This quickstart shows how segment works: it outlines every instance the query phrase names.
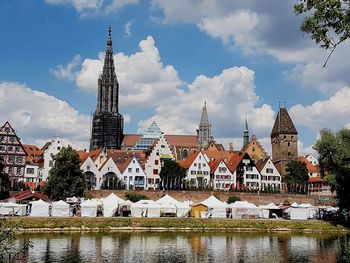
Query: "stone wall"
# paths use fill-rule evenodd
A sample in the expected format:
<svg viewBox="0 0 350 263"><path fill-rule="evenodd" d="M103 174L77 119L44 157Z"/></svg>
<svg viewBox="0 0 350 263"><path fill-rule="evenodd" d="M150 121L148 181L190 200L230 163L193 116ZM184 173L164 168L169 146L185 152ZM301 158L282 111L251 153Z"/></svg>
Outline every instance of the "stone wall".
<svg viewBox="0 0 350 263"><path fill-rule="evenodd" d="M335 205L336 201L333 197L327 196L329 199L329 201L319 201L319 196L315 195L301 195L281 194L251 193L229 192L195 191L137 191L115 190L93 190L88 192L88 196L99 198L108 196L112 192L124 199L127 192L130 193L141 194L146 196L152 200L157 200L166 194L168 194L176 199L180 201L191 200L195 203L198 203L204 200L213 194L217 197L222 201L227 201L228 197L232 195L238 196L242 201L247 200L245 201L251 202L257 205L262 204L274 203L277 204L289 202L290 204L294 202L301 203L309 203L313 205Z"/></svg>

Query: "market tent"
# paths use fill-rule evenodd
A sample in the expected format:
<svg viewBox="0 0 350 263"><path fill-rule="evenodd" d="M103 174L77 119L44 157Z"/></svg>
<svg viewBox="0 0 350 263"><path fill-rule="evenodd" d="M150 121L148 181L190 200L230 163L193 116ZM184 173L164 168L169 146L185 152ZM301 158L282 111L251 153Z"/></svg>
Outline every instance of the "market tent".
<svg viewBox="0 0 350 263"><path fill-rule="evenodd" d="M231 214L233 218L242 218L253 217L257 217L261 216L261 209L255 205L246 201L237 201L233 203L228 205L229 208L231 208Z"/></svg>
<svg viewBox="0 0 350 263"><path fill-rule="evenodd" d="M281 209L278 205L277 207L274 203L270 203L266 205L258 205L259 209L261 209L261 215L260 213L261 218L269 218L270 216L270 211L276 211L276 210L280 211Z"/></svg>
<svg viewBox="0 0 350 263"><path fill-rule="evenodd" d="M110 195L103 199L103 216L106 217L112 217L116 215L119 205L123 202L125 201L113 193L110 194Z"/></svg>
<svg viewBox="0 0 350 263"><path fill-rule="evenodd" d="M81 217L96 217L97 215L97 207L98 205L96 201L91 200L87 200L80 204L81 210Z"/></svg>
<svg viewBox="0 0 350 263"><path fill-rule="evenodd" d="M293 220L307 220L308 218L308 209L303 207L291 207L289 210L290 215L290 219Z"/></svg>
<svg viewBox="0 0 350 263"><path fill-rule="evenodd" d="M183 217L187 216L190 209L189 203L183 203L168 195L165 195L165 196L156 201L156 203L160 204L162 213L176 214L177 217Z"/></svg>
<svg viewBox="0 0 350 263"><path fill-rule="evenodd" d="M307 208L308 212L308 219L315 219L317 215L319 209L316 207L308 203L303 203L299 205L299 207L306 208Z"/></svg>
<svg viewBox="0 0 350 263"><path fill-rule="evenodd" d="M71 215L70 210L70 205L62 200L55 202L52 203L51 210L51 216L56 217L68 217Z"/></svg>
<svg viewBox="0 0 350 263"><path fill-rule="evenodd" d="M151 200L141 200L137 202L132 204L130 208L131 210L131 216L134 217L160 217L160 212L161 208L160 204L157 203Z"/></svg>
<svg viewBox="0 0 350 263"><path fill-rule="evenodd" d="M27 209L27 205L23 204L19 204L12 202L3 202L5 203L0 203L0 215L22 215L20 216L26 215Z"/></svg>
<svg viewBox="0 0 350 263"><path fill-rule="evenodd" d="M35 201L31 202L31 211L30 216L39 217L49 217L50 215L50 204L42 200L37 200L39 201Z"/></svg>
<svg viewBox="0 0 350 263"><path fill-rule="evenodd" d="M207 217L216 218L226 218L227 216L227 203L222 202L214 196L213 195L200 203L208 207Z"/></svg>

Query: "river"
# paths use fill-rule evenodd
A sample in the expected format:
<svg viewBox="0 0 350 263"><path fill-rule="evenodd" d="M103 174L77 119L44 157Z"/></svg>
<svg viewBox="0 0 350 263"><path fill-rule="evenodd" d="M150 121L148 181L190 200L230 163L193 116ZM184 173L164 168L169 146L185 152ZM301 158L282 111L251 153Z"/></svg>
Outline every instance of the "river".
<svg viewBox="0 0 350 263"><path fill-rule="evenodd" d="M294 234L238 233L158 232L108 232L106 233L48 233L44 234L30 233L22 234L17 236L17 246L29 240L32 246L28 251L28 256L20 262L148 262L152 263L163 262L255 262L267 262L271 263L278 262L335 262L337 252L339 248L340 236L325 234Z"/></svg>

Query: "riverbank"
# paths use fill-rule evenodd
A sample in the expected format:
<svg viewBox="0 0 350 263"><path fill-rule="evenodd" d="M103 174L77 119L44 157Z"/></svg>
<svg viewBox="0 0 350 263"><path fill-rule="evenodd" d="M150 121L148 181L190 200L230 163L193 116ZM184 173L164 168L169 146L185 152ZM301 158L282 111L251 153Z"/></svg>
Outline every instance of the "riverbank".
<svg viewBox="0 0 350 263"><path fill-rule="evenodd" d="M85 231L199 231L222 232L252 232L256 231L263 232L282 232L305 233L349 233L350 229L346 228L339 224L316 220L302 221L278 220L246 219L242 220L234 219L207 219L185 218L91 218L43 218L21 217L6 218L6 223L16 228L18 232L28 232Z"/></svg>

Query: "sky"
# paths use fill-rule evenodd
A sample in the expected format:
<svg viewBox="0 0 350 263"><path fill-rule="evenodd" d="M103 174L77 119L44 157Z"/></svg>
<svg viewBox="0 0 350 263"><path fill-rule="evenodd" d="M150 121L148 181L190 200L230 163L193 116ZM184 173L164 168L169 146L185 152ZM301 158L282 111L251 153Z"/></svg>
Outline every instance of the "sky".
<svg viewBox="0 0 350 263"><path fill-rule="evenodd" d="M322 128L329 128L335 131L343 127L350 127L350 78L349 41L338 47L325 68L322 67L329 53L315 45L306 34L299 31L303 17L293 14L293 0L250 0L141 0L39 0L35 1L1 0L0 5L0 125L9 121L24 144L35 144L40 147L47 141L58 134L74 146L83 149L89 147L91 114L96 110L97 79L102 69L108 26L112 27L113 49L117 75L120 87L119 108L125 119L124 133L143 133L154 119L166 134L195 134L199 124L202 108L205 101L215 140L227 146L232 141L235 149L241 148L245 118L248 120L250 135L256 135L267 151L271 152L270 133L280 105L287 108L299 133L299 154L312 153L312 147Z"/></svg>

